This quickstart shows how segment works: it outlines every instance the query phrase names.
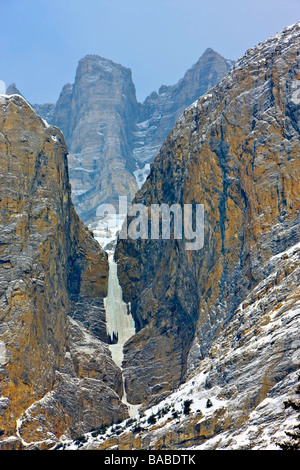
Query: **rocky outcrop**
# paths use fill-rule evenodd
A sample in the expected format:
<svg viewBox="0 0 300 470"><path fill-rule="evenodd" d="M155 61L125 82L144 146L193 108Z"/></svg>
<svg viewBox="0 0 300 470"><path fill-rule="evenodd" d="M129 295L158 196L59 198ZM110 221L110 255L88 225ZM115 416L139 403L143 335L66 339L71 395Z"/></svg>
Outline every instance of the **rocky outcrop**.
<svg viewBox="0 0 300 470"><path fill-rule="evenodd" d="M0 218L0 432L0 448L21 445L48 440L51 445L61 434L74 435L119 418L126 417L127 411L120 398L123 394L121 372L113 362L107 345L103 299L107 293L108 267L107 255L103 252L91 233L83 224L76 213L72 203L67 164L67 149L62 133L58 128L47 125L19 95L0 95L0 149L1 153Z"/></svg>
<svg viewBox="0 0 300 470"><path fill-rule="evenodd" d="M152 92L143 103L138 103L130 70L107 59L94 55L88 55L79 61L74 84L65 85L56 104L32 105L36 112L48 122L58 127L62 130L69 148L69 163L72 198L78 213L85 222L91 224L93 228L97 226L96 212L99 205L105 203L117 205L119 196L126 196L130 202L148 174L150 165L177 119L184 109L197 98L215 85L228 71L234 62L226 60L209 48L199 60L175 86L161 86L159 93Z"/></svg>
<svg viewBox="0 0 300 470"><path fill-rule="evenodd" d="M66 103L70 89L66 90L57 104L57 109L61 109L63 99L65 108L70 115L70 123L66 121L68 128L66 133L70 148L69 168L74 200L79 214L85 221L93 217L99 204L107 202L118 203L118 195L127 196L131 201L137 189L136 181L132 173L133 165L131 150L132 133L137 113L137 103L130 70L108 60L95 56L88 56L80 61L77 69L75 82L72 89L71 107L68 108ZM56 122L56 112L54 116Z"/></svg>
<svg viewBox="0 0 300 470"><path fill-rule="evenodd" d="M146 403L158 399L181 383L188 374L196 371L207 358L215 341L230 334L231 323L237 315L242 323L247 319L247 296L267 280L275 270L274 257L299 243L299 183L300 62L299 57L300 25L296 24L247 52L226 77L212 90L187 109L172 130L155 160L147 180L132 202L149 206L153 204L203 204L205 212L204 245L201 250L186 250L185 240L118 239L116 253L120 281L126 302L131 302L131 311L135 319L138 332L125 346L124 370L128 400L134 403ZM264 370L264 391L246 405L257 404L275 384L296 367L287 361L281 367L279 363ZM272 307L267 302L260 308L278 310L287 296L299 301L299 279L286 285ZM239 365L231 363L232 370L220 374L217 379L222 387L230 376L238 375ZM263 286L255 300L262 299L266 293ZM288 268L277 275L278 280L290 272ZM288 350L292 346L287 343L281 347ZM238 349L238 331L234 335ZM281 371L274 375L274 368Z"/></svg>
<svg viewBox="0 0 300 470"><path fill-rule="evenodd" d="M130 70L109 60L93 55L89 55L79 61L74 84L68 84L64 87L51 115L48 115L49 122L59 127L63 132L69 147L69 166L72 189L72 197L78 213L83 220L90 220L95 216L98 205L107 202L117 204L119 195L126 196L130 201L138 188L133 174L134 164L131 151L133 135L138 105Z"/></svg>
<svg viewBox="0 0 300 470"><path fill-rule="evenodd" d="M193 250L186 246L186 239L118 239L115 255L124 298L135 320L136 332L125 344L122 367L126 391L124 395L120 369L112 362L107 343L103 304L107 282L107 258L75 215L70 198L66 175L66 152L61 133L38 118L20 97L1 98L4 115L1 142L4 156L2 213L3 219L1 264L2 306L0 348L1 383L0 416L3 433L2 448L22 446L48 448L60 436L62 445L90 449L172 449L189 447L203 449L261 449L277 447L299 423L299 261L300 233L299 229L300 71L299 49L300 27L298 23L248 51L220 83L186 109L168 136L153 164L149 176L133 201L149 208L153 204L205 205L204 246ZM129 417L122 396L131 404L140 405L139 416L106 430L98 424ZM93 427L98 428L75 443L66 439ZM67 110L72 87L67 86L61 109L62 115ZM14 242L7 243L7 234Z"/></svg>

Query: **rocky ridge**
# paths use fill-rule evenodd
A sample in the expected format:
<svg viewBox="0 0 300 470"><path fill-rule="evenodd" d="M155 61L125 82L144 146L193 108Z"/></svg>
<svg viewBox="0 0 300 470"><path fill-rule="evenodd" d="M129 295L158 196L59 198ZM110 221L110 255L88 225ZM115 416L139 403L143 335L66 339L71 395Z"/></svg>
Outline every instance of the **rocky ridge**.
<svg viewBox="0 0 300 470"><path fill-rule="evenodd" d="M248 296L253 297L259 306L249 327L243 334L255 338L260 330L260 315L269 324L274 316L285 325L284 314L291 315L296 325L299 320L298 313L299 289L298 258L281 271L279 254L298 246L300 238L299 225L299 173L300 63L299 58L300 24L298 23L247 52L220 83L186 110L169 135L155 161L149 176L133 202L149 206L153 204L204 204L205 210L204 246L201 250L187 251L182 240L118 240L116 255L124 300L131 303L131 310L136 322L137 333L125 346L124 372L128 399L133 403L143 403L143 409L160 400L201 368L211 356L214 346L220 341L229 342L233 352L242 346L241 334L237 328L231 338L232 326L238 316L240 328L246 328L249 309ZM291 359L296 337L288 339L281 332L274 347L281 352L269 359L265 347L259 348L259 360L250 352L249 370L266 360L267 366L260 373L258 391L244 400L246 413L258 407L274 387L278 389L291 372L299 368ZM220 388L231 387L232 396L241 371L241 363L229 360L221 366L208 388L217 383ZM272 302L268 297L268 291L274 283L276 295ZM292 269L294 282L285 283ZM243 413L238 412L239 425L244 422ZM217 352L220 361L225 360L226 354ZM241 360L248 363L243 354Z"/></svg>
<svg viewBox="0 0 300 470"><path fill-rule="evenodd" d="M1 196L0 235L1 239L0 268L0 449L45 447L52 446L61 435L75 436L94 427L128 416L127 409L121 402L123 391L121 371L111 359L106 332L103 298L107 295L108 265L107 255L78 217L73 206L68 174L67 149L62 133L58 128L49 125L38 116L23 98L18 95L1 95L0 104Z"/></svg>

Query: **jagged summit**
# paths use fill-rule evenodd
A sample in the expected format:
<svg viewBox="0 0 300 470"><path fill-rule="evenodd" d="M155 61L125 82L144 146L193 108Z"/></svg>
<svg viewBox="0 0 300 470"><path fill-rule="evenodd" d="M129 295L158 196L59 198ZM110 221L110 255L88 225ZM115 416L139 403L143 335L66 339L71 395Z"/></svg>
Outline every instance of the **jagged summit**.
<svg viewBox="0 0 300 470"><path fill-rule="evenodd" d="M62 130L69 148L69 162L73 201L81 218L95 228L97 222L95 218L98 205L102 203L117 204L119 196L126 196L130 202L147 175L150 165L176 120L187 106L213 86L227 73L232 64L224 59L213 51L207 51L175 86L161 86L158 95L155 91L147 97L143 104L137 101L135 87L130 69L98 55L88 54L79 61L74 83L64 86L56 105L34 105L35 111L52 124L57 126Z"/></svg>
<svg viewBox="0 0 300 470"><path fill-rule="evenodd" d="M23 97L24 98L22 94L18 88L17 87L15 83L13 83L9 85L6 90L6 95L12 95L17 94Z"/></svg>
<svg viewBox="0 0 300 470"><path fill-rule="evenodd" d="M83 62L92 62L97 63L101 65L105 66L109 65L113 67L120 67L126 69L122 64L117 63L114 61L105 57L101 56L97 54L87 54L79 60L78 64L80 64ZM127 70L130 70L128 67Z"/></svg>

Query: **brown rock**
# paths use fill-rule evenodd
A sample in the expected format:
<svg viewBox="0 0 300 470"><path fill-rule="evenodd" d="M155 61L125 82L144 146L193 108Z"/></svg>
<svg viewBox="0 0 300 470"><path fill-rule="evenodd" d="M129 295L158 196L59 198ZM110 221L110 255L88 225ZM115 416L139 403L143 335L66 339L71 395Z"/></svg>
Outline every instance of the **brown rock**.
<svg viewBox="0 0 300 470"><path fill-rule="evenodd" d="M127 196L130 201L138 188L132 172L134 165L131 153L131 144L137 111L137 103L130 70L109 60L93 55L88 55L79 62L74 84L65 86L50 118L50 122L60 127L64 134L68 143L70 153L69 158L70 177L72 184L72 196L78 213L83 220L90 220L95 216L98 205L107 202L118 204L118 195Z"/></svg>
<svg viewBox="0 0 300 470"><path fill-rule="evenodd" d="M70 151L68 158L73 201L78 213L83 220L95 227L97 223L97 207L103 203L118 205L118 196L126 196L131 202L140 184L140 178L133 172L138 171L143 180L149 171L144 166L151 163L178 118L185 108L201 95L218 83L234 63L226 60L210 48L199 59L174 86L161 86L159 93L153 92L141 104L136 100L135 88L130 70L110 60L94 55L88 55L79 61L74 84L65 85L56 104L34 105L35 112L62 130Z"/></svg>
<svg viewBox="0 0 300 470"><path fill-rule="evenodd" d="M2 95L0 103L0 172L1 176L0 195L0 422L1 439L18 435L27 443L48 439L54 440L63 433L79 433L101 424L127 415L126 407L121 403L122 387L121 373L112 360L106 344L105 319L102 300L107 294L108 263L107 256L101 249L91 233L79 219L72 205L67 162L67 148L60 130L50 126L37 116L23 98L17 95L10 96Z"/></svg>
<svg viewBox="0 0 300 470"><path fill-rule="evenodd" d="M148 179L135 198L134 203L151 204L204 204L205 210L204 246L201 250L187 251L182 240L119 240L116 252L119 276L126 302L131 302L131 308L139 333L126 346L126 376L128 399L138 403L155 394L171 390L181 382L186 373L188 355L190 367L196 367L207 354L213 342L229 323L235 310L253 288L269 274L271 268L267 260L299 242L299 150L299 80L300 66L298 52L300 33L298 24L248 51L227 76L208 94L202 97L184 113L173 129L155 161ZM154 346L164 339L164 350ZM146 358L146 380L142 380Z"/></svg>

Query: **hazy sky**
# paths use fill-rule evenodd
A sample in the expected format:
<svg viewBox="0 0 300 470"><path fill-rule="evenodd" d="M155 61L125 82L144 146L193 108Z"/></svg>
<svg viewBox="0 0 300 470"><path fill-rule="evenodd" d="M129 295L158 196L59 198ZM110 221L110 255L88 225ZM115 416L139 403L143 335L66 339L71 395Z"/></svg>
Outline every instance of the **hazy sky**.
<svg viewBox="0 0 300 470"><path fill-rule="evenodd" d="M30 103L56 102L64 83L73 83L78 61L87 54L97 54L131 68L138 98L142 102L148 94L163 84L174 85L198 59L207 48L211 47L226 58L235 60L243 55L246 50L291 24L300 20L300 0L0 0L0 42L1 46L0 77L7 85L14 82Z"/></svg>

